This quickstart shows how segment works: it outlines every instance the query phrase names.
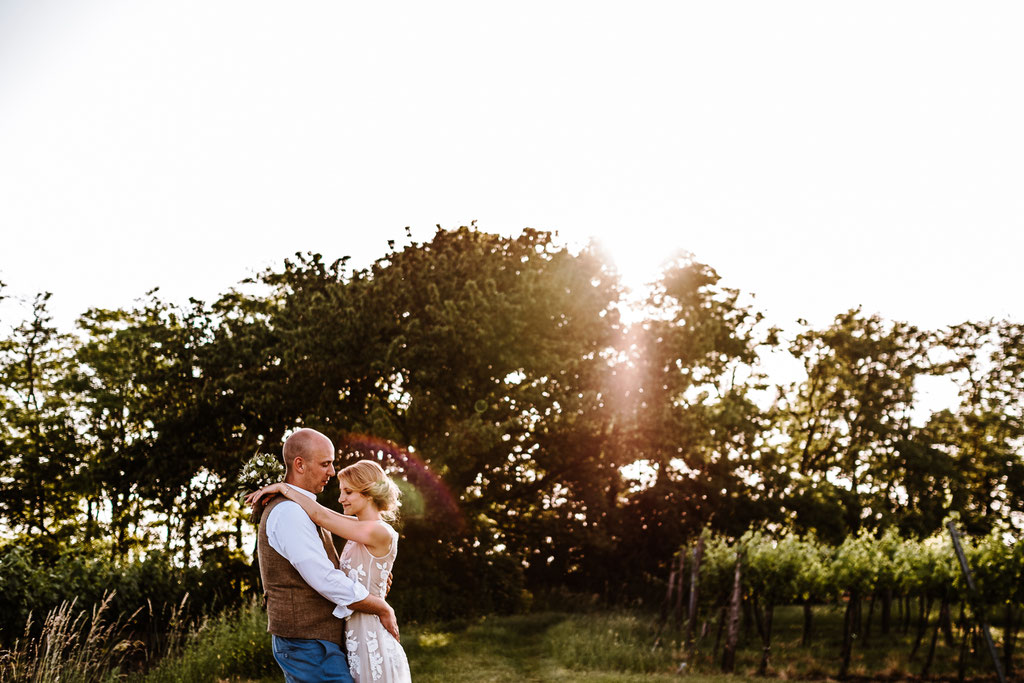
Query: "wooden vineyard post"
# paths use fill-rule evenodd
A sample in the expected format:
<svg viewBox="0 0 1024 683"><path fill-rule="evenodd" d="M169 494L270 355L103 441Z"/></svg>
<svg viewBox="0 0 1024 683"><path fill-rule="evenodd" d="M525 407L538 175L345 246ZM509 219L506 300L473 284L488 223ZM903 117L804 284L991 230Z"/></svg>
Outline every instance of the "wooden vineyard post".
<svg viewBox="0 0 1024 683"><path fill-rule="evenodd" d="M682 612L682 604L685 591L685 563L686 553L685 549L681 549L678 556L678 565L675 578L676 583L675 594L675 603L673 615L675 627L681 625L683 617Z"/></svg>
<svg viewBox="0 0 1024 683"><path fill-rule="evenodd" d="M684 634L684 645L689 646L694 633L694 629L697 612L699 592L699 575L700 567L705 546L705 538L703 534L699 537L693 552L693 560L691 568L690 590L688 606L688 612L686 626Z"/></svg>
<svg viewBox="0 0 1024 683"><path fill-rule="evenodd" d="M954 524L951 520L947 525L951 535L955 552L959 561L968 589L969 597L974 604L976 615L991 658L1000 683L1005 683L1005 676L1001 662L992 640L990 631L967 561L960 542L959 536Z"/></svg>
<svg viewBox="0 0 1024 683"><path fill-rule="evenodd" d="M735 655L739 634L740 609L741 597L741 580L742 552L738 550L734 572L734 578L728 612L728 621L726 643L723 651L722 666L722 671L726 673L733 673L735 666Z"/></svg>
<svg viewBox="0 0 1024 683"><path fill-rule="evenodd" d="M677 573L682 571L681 562L681 556L678 554L672 558L667 586L667 592L663 608L663 620L669 618L672 613L672 605L676 588Z"/></svg>
<svg viewBox="0 0 1024 683"><path fill-rule="evenodd" d="M672 615L673 610L672 605L675 590L682 591L682 582L677 583L677 576L682 574L684 564L682 551L672 559L669 576L667 584L667 591L665 599L662 606L661 616L653 645L651 651L654 652L660 644L662 633ZM678 617L678 606L676 612Z"/></svg>

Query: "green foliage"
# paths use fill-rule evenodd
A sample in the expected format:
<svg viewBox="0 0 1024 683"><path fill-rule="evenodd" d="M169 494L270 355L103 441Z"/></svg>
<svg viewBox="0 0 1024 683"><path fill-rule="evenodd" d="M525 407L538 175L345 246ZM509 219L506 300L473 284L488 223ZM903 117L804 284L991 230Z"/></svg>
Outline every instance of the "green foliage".
<svg viewBox="0 0 1024 683"><path fill-rule="evenodd" d="M769 426L765 413L752 401L750 393L762 386L763 377L756 368L757 351L773 334L762 327L762 315L742 303L739 291L722 287L714 269L684 254L668 265L647 304L653 318L633 329L623 343L626 360L615 368L615 383L610 398L620 416L618 434L624 448L654 471L651 485L629 496L622 534L624 538L642 541L652 537L674 546L698 534L707 524L737 536L755 520L771 518L774 506L767 502L771 492L764 484L775 479L772 449L763 441ZM646 559L651 554L648 548L633 546L627 552Z"/></svg>
<svg viewBox="0 0 1024 683"><path fill-rule="evenodd" d="M74 532L73 521L78 497L83 489L81 471L82 450L75 424L75 403L68 387L68 378L73 368L70 337L60 333L52 323L48 310L49 292L36 296L29 305L29 318L14 327L9 337L0 341L0 500L0 518L7 527L44 538L53 546Z"/></svg>
<svg viewBox="0 0 1024 683"><path fill-rule="evenodd" d="M725 605L731 593L734 579L734 572L737 555L742 551L722 536L716 536L706 540L704 552L701 560L699 577L700 589L699 596L702 602L715 606ZM689 562L684 566L688 572L692 566L692 555L688 555Z"/></svg>
<svg viewBox="0 0 1024 683"><path fill-rule="evenodd" d="M761 532L752 532L745 535L740 541L745 561L744 583L747 590L763 599L768 605L785 604L801 600L803 596L820 591L822 569L818 550L813 541L802 539L790 533L775 541Z"/></svg>
<svg viewBox="0 0 1024 683"><path fill-rule="evenodd" d="M1024 441L1024 324L1005 321L969 322L950 328L942 335L938 348L949 359L940 367L959 384L961 403L954 411L941 411L932 417L924 433L930 446L946 454L956 475L950 477L946 486L951 510L957 510L965 528L972 534L982 535L1016 518L1024 511L1024 461L1021 457L1021 445Z"/></svg>
<svg viewBox="0 0 1024 683"><path fill-rule="evenodd" d="M1000 607L1007 604L1020 604L1022 596L1022 574L1024 566L1020 559L1024 550L1018 542L1009 542L1004 531L995 530L964 548L982 604L995 607Z"/></svg>
<svg viewBox="0 0 1024 683"><path fill-rule="evenodd" d="M249 602L237 610L227 611L202 623L198 629L190 633L180 652L174 653L162 660L146 674L138 678L139 683L215 682L231 677L254 679L275 675L280 672L273 658L270 635L266 632L266 612L254 602Z"/></svg>
<svg viewBox="0 0 1024 683"><path fill-rule="evenodd" d="M724 536L709 538L700 571L700 596L703 604L715 606L726 604L732 585L732 568L738 553L743 557L743 591L749 597L756 596L766 604L829 603L844 595L859 599L890 592L895 595L971 601L948 531L922 540L900 537L891 530L878 537L865 533L847 537L838 547L821 543L814 538L785 533L780 539L762 531L750 532L734 543ZM979 539L962 536L961 541L978 590L979 606L987 609L1024 603L1021 587L1023 546L1005 532L993 532Z"/></svg>
<svg viewBox="0 0 1024 683"><path fill-rule="evenodd" d="M884 321L878 316L866 316L858 308L837 316L833 325L823 330L808 330L796 337L789 351L804 364L806 378L787 389L781 423L786 435L786 459L794 475L795 493L791 506L797 530L813 531L834 543L862 528L873 531L904 522L909 511L919 513L937 491L915 479L928 472L906 467L906 444L916 437L910 421L916 379L932 370L928 358L930 336L905 323ZM929 531L935 529L941 518L923 521Z"/></svg>
<svg viewBox="0 0 1024 683"><path fill-rule="evenodd" d="M947 592L959 575L960 571L949 536L943 533L920 541L909 539L904 541L897 552L894 560L898 573L897 585L904 594L940 597Z"/></svg>
<svg viewBox="0 0 1024 683"><path fill-rule="evenodd" d="M253 569L243 556L210 557L203 566L183 568L175 565L169 554L154 552L142 560L127 562L110 559L109 549L77 546L54 558L11 543L0 548L0 607L5 615L0 632L0 643L11 642L32 614L44 615L66 603L75 602L79 609L87 610L104 603L114 618L138 613L130 624L139 637L159 639L171 616L169 609L179 604L188 596L187 606L192 618L238 604L244 596L253 592L256 578Z"/></svg>
<svg viewBox="0 0 1024 683"><path fill-rule="evenodd" d="M877 541L865 532L860 534L848 536L836 550L832 566L832 579L836 592L849 591L852 595L859 596L869 595L877 587L879 572Z"/></svg>
<svg viewBox="0 0 1024 683"><path fill-rule="evenodd" d="M247 524L236 494L265 476L246 466L256 452L272 464L285 434L299 426L319 428L337 443L340 459L376 458L399 480L408 498L393 600L404 618L424 620L521 609L532 591L567 588L613 603L655 598L672 554L707 530L703 605L719 605L731 581L736 539L755 528L778 532L745 539L750 551L746 587L772 600L830 600L839 592L880 590L940 597L957 575L941 538L926 540L954 510L975 542L969 545L987 602L1021 582L997 568L1021 560L1020 550L988 539L987 533L1019 535L1024 503L1024 326L1010 321L975 321L931 332L854 309L785 341L743 293L723 285L713 267L681 255L660 272L639 324L620 322L621 285L595 249L569 250L548 233L530 229L506 238L469 225L395 248L362 270L317 254L298 254L209 303L171 304L152 292L122 310L89 309L70 335L55 329L47 311L48 293L30 299L0 342L0 526L11 539L0 558L0 596L7 639L34 609L37 615L73 595L96 602L107 585L119 588L111 609L132 611L148 599L178 600L186 588L206 605L231 605L256 587L242 547ZM915 383L925 377L947 377L960 388L960 405L919 420ZM791 386L769 386L760 358L787 351L805 370ZM333 484L322 500L333 505Z"/></svg>

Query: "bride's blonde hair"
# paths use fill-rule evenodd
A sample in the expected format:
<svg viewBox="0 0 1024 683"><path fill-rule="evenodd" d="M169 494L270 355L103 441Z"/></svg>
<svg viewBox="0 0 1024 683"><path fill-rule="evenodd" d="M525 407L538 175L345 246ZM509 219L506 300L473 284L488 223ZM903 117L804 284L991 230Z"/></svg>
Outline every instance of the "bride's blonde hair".
<svg viewBox="0 0 1024 683"><path fill-rule="evenodd" d="M396 518L400 492L398 488L386 474L381 466L373 460L361 460L341 470L339 474L339 480L344 480L352 490L367 496L373 503L384 519L392 521Z"/></svg>

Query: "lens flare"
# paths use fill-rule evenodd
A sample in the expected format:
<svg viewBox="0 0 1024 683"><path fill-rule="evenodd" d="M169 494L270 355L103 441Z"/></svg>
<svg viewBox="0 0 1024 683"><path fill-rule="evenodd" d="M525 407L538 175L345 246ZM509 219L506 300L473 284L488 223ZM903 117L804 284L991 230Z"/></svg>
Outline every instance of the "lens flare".
<svg viewBox="0 0 1024 683"><path fill-rule="evenodd" d="M437 506L436 512L448 517L458 529L464 527L464 519L456 499L442 479L416 454L387 440L364 434L347 434L341 439L342 449L358 457L377 460L400 471L407 486L399 482L399 487L403 492L403 509L407 516L421 516L429 506Z"/></svg>

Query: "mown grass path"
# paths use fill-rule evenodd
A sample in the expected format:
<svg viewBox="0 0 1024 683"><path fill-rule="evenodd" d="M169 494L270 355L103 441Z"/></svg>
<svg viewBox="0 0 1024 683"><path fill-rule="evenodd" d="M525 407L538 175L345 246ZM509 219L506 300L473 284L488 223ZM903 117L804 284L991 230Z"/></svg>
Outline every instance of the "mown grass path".
<svg viewBox="0 0 1024 683"><path fill-rule="evenodd" d="M599 683L637 683L651 681L680 681L679 677L669 672L670 664L660 667L664 672L635 673L628 670L639 661L649 661L649 644L613 643L602 640L612 632L603 627L602 618L588 622L594 633L581 628L580 617L557 613L541 613L526 615L491 617L469 622L403 628L402 642L408 656L415 683L495 683L595 681ZM722 677L687 676L687 683L701 683L726 680ZM610 666L594 663L593 658L595 651L613 657ZM259 683L281 682L279 676L266 676ZM748 679L732 676L729 683L739 683ZM636 653L643 653L637 660Z"/></svg>
<svg viewBox="0 0 1024 683"><path fill-rule="evenodd" d="M550 655L545 636L551 627L565 619L565 615L541 614L480 621L463 629L441 630L413 630L404 640L416 680L426 683L433 681L535 681L558 680L558 667Z"/></svg>
<svg viewBox="0 0 1024 683"><path fill-rule="evenodd" d="M566 639L579 638L573 632L560 627L568 618L566 614L543 613L538 614L486 619L465 627L446 630L413 629L402 639L409 657L414 679L418 683L451 683L492 681L496 683L528 681L534 682L557 681L596 681L601 682L680 681L679 677L670 673L638 673L580 668L573 650L581 643L567 643ZM719 677L688 676L686 681L693 683L723 679ZM746 680L742 677L731 677L734 682ZM604 643L595 642L600 648Z"/></svg>

